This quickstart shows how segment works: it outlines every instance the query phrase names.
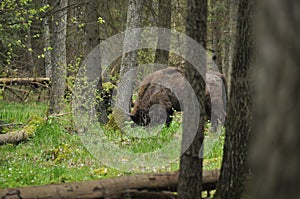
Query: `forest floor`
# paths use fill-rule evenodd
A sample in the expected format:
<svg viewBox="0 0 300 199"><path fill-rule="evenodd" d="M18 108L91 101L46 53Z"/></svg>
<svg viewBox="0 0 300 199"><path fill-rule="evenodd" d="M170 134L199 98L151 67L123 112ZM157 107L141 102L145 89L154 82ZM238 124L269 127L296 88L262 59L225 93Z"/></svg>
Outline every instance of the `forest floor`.
<svg viewBox="0 0 300 199"><path fill-rule="evenodd" d="M105 166L92 156L82 142L75 130L72 120L71 113L66 115L50 118L44 123L39 125L34 136L25 141L18 144L7 144L0 146L0 188L15 187L21 187L33 185L40 185L58 183L87 181L113 177L123 175L133 174L130 172L125 172ZM0 133L4 133L18 129L24 124L29 121L31 117L36 116L46 117L47 103L37 103L33 102L21 103L16 103L0 101L0 119L4 124L13 124L0 129ZM210 152L204 156L204 161L203 166L205 170L220 168L222 159L224 137L224 133L222 133ZM142 142L134 143L125 139L118 139L133 151L137 153L144 153L154 147L158 148L170 138L170 134L166 133L161 133L159 143L156 138L146 144ZM163 132L170 132L181 127L180 123L175 120L169 128L164 128ZM104 133L114 139L122 135L110 129L105 128ZM179 169L179 163L173 163L168 169L158 171L162 172ZM67 110L65 112L72 112Z"/></svg>

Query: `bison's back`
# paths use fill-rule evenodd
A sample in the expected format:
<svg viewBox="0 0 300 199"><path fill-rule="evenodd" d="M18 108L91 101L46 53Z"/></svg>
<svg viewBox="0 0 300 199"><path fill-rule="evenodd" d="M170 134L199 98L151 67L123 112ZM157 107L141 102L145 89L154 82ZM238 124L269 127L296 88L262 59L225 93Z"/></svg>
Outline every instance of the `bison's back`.
<svg viewBox="0 0 300 199"><path fill-rule="evenodd" d="M177 68L173 67L170 67L156 71L145 77L140 86L138 94L137 105L142 105L142 107L147 105L157 104L161 104L165 106L169 106L172 105L174 109L180 111L180 107L179 100L183 99L184 81L183 71Z"/></svg>

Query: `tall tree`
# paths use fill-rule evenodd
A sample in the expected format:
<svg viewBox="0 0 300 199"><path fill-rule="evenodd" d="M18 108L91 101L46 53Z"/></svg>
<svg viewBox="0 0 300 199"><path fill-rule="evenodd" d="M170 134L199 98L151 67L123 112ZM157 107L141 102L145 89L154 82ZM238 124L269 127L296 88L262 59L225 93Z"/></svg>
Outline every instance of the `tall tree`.
<svg viewBox="0 0 300 199"><path fill-rule="evenodd" d="M87 54L100 43L99 27L98 18L99 17L98 14L97 9L98 11L98 6L99 2L96 0L90 0L92 1L88 1L86 5L86 14L85 25L84 29L86 38L85 50L85 54Z"/></svg>
<svg viewBox="0 0 300 199"><path fill-rule="evenodd" d="M224 4L224 19L225 17L224 24L224 32L223 36L224 48L223 71L224 76L225 75L227 82L227 91L228 95L230 94L231 80L232 59L234 52L235 41L236 33L236 28L237 10L238 0L230 0L223 2Z"/></svg>
<svg viewBox="0 0 300 199"><path fill-rule="evenodd" d="M59 113L63 110L64 106L64 97L66 86L66 41L67 19L67 5L68 1L62 0L51 0L51 6L53 6L53 15L51 44L52 46L52 52L51 56L52 70L51 89L50 96L50 103L49 112L50 114L55 113Z"/></svg>
<svg viewBox="0 0 300 199"><path fill-rule="evenodd" d="M253 88L251 74L253 55L253 40L252 23L254 4L254 0L240 0L238 9L237 36L236 40L235 53L233 60L231 79L231 88L230 99L228 104L227 121L225 125L226 131L223 160L222 164L220 180L219 181L215 198L232 199L241 198L245 190L245 184L248 180L250 173L247 160L248 152L249 135L251 135L252 130L253 104Z"/></svg>
<svg viewBox="0 0 300 199"><path fill-rule="evenodd" d="M121 77L131 69L133 69L136 65L137 60L138 50L134 50L130 52L127 52L130 48L137 49L139 45L140 31L131 31L141 26L141 20L143 8L143 0L129 0L127 15L127 25L125 33L124 41L123 46L123 52L121 61L120 76ZM135 74L130 73L121 85L120 83L118 90L123 92L117 92L117 98L118 100L116 106L119 107L123 107L122 104L129 104L126 108L128 110L120 110L123 111L129 112L129 111L133 89L133 81L135 78ZM113 113L116 121L122 122L123 118L119 118L122 113L118 112L119 110L115 109Z"/></svg>
<svg viewBox="0 0 300 199"><path fill-rule="evenodd" d="M52 78L51 77L51 55L50 46L51 48L50 39L50 30L49 17L47 14L43 19L43 23L44 35L43 33L44 45L45 56L44 60L45 60L44 64L46 77ZM46 6L47 6L48 2L48 0L43 0L43 5Z"/></svg>
<svg viewBox="0 0 300 199"><path fill-rule="evenodd" d="M218 0L211 0L210 5L212 14L211 14L212 42L212 48L216 57L215 62L217 66L219 71L222 73L223 69L222 68L222 46L221 42L222 36L222 30L224 18L223 15L224 11L223 4L225 2Z"/></svg>
<svg viewBox="0 0 300 199"><path fill-rule="evenodd" d="M171 5L171 0L159 0L158 5L158 20L157 24L159 28L171 29L171 10L172 12ZM168 64L169 55L169 51L159 49L159 46L164 44L169 46L170 44L170 38L165 38L159 37L158 40L158 45L157 43L158 48L156 49L155 56L155 63L166 64Z"/></svg>
<svg viewBox="0 0 300 199"><path fill-rule="evenodd" d="M86 41L85 40L84 52L85 56L87 56L99 43L100 45L100 31L99 27L98 18L100 17L98 13L99 1L97 0L92 0L87 2L86 6L86 10L85 27L84 29ZM97 92L99 96L96 99L96 108L99 122L103 123L102 124L107 122L108 120L106 112L107 107L108 108L104 102L101 98L106 97L100 94L102 94L102 79L101 75L102 71L100 66L100 68L99 73L99 80L97 86ZM91 66L94 67L99 67L99 66ZM100 53L99 56L100 58Z"/></svg>
<svg viewBox="0 0 300 199"><path fill-rule="evenodd" d="M231 30L229 25L231 17L230 16L230 2L229 0L224 2L224 16L226 16L226 18L224 21L224 32L223 37L224 45L223 68L223 73L228 82L229 81L231 80L227 78L229 73L230 64L229 60L230 52L230 30ZM229 89L228 91L227 89L227 93L229 93ZM228 89L228 87L226 88Z"/></svg>
<svg viewBox="0 0 300 199"><path fill-rule="evenodd" d="M116 66L113 70L113 73L115 73L115 70L119 71L121 76L127 72L129 70L136 66L136 64L138 52L137 50L127 53L125 52L131 47L138 47L139 43L140 32L138 31L130 31L130 30L141 27L141 23L143 10L143 4L144 0L128 0L128 7L127 14L126 27L124 40L123 45L123 52L121 60L121 64L120 68Z"/></svg>
<svg viewBox="0 0 300 199"><path fill-rule="evenodd" d="M300 2L296 0L288 1L280 1L264 0L258 2L259 11L257 20L258 26L257 54L256 83L257 93L256 108L257 112L255 119L255 127L253 143L251 149L251 160L253 171L253 198L261 199L270 198L275 199L296 198L300 198L300 161L299 150L300 136L299 132L300 126L299 120L300 116L300 103L299 99L300 95L300 62L299 58L300 48L299 38L300 28L299 12L300 6Z"/></svg>
<svg viewBox="0 0 300 199"><path fill-rule="evenodd" d="M134 47L138 47L139 42L138 41L140 36L140 32L130 32L130 30L141 27L141 19L143 8L143 0L129 0L127 15L127 24L125 34L123 49L124 52L122 58L122 62L120 72L122 76L124 74L129 70L136 66L137 52L139 51L135 50L129 53L125 53L129 46L133 45ZM128 34L130 33L128 32L132 33L134 34Z"/></svg>
<svg viewBox="0 0 300 199"><path fill-rule="evenodd" d="M204 111L204 107L206 99L205 96L205 83L203 79L199 73L191 64L187 62L185 69L185 76L194 90L194 94L195 93L200 106L200 114L199 116L200 120L198 126L196 135L193 141L186 151L182 155L180 159L180 170L178 182L178 199L194 199L201 198L202 184L202 163L203 161L200 150L203 143L204 135L204 126L205 122ZM206 48L206 41L207 19L207 0L187 0L187 7L186 30L187 35L198 42L204 48ZM188 116L184 114L184 120ZM183 136L183 141L185 138ZM204 59L204 63L206 62Z"/></svg>

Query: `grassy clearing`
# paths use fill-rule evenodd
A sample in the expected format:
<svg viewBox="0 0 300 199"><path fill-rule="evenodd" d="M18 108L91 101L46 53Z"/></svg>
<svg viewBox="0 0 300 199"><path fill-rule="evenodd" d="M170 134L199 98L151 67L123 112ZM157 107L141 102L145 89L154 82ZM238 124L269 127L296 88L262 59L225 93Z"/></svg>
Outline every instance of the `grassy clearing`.
<svg viewBox="0 0 300 199"><path fill-rule="evenodd" d="M45 124L38 127L35 136L26 142L15 145L8 144L0 147L0 188L11 187L16 187L34 185L80 181L99 179L106 177L116 176L121 174L120 172L100 165L89 153L82 144L80 139L77 135L73 135L67 132L61 124L66 122L66 118L51 119ZM24 123L33 115L45 116L46 105L36 103L16 104L0 103L0 120L11 123Z"/></svg>
<svg viewBox="0 0 300 199"><path fill-rule="evenodd" d="M8 144L0 147L0 188L25 186L34 185L93 180L129 174L105 166L101 164L90 154L81 141L78 135L73 133L71 122L71 116L68 114L62 117L55 118L48 120L46 124L41 124L37 129L35 136L31 138L26 142L15 145ZM136 153L142 153L154 151L164 146L172 137L177 130L181 128L179 122L175 119L170 128L163 128L160 134L154 137L146 138L137 138L134 136L126 136L121 133L108 128L104 128L105 135L113 142ZM29 120L31 116L35 115L44 117L48 106L44 103L14 103L0 102L0 119L6 123L25 123ZM204 169L220 168L222 153L223 136L221 136L209 154L206 155L204 161ZM179 167L177 163L173 163L170 170L175 170ZM130 133L140 133L141 129L135 129ZM4 129L8 131L12 129Z"/></svg>

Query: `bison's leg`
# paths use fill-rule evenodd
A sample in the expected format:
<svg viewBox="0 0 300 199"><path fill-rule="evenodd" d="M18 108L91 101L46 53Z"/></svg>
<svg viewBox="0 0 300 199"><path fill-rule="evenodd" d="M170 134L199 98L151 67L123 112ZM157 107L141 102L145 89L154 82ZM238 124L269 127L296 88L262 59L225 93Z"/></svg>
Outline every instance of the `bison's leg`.
<svg viewBox="0 0 300 199"><path fill-rule="evenodd" d="M166 126L169 127L172 122L173 118L174 111L172 110L174 109L172 109L166 110L167 113Z"/></svg>

